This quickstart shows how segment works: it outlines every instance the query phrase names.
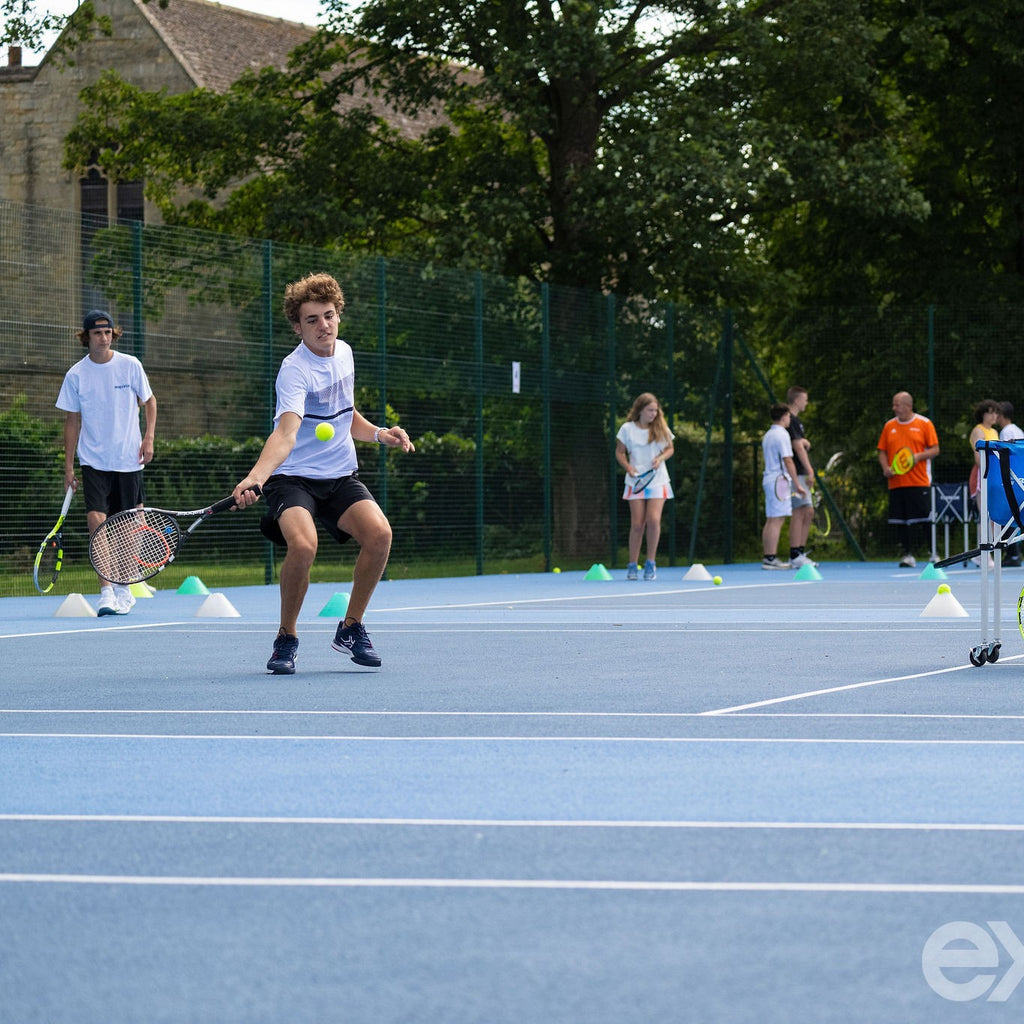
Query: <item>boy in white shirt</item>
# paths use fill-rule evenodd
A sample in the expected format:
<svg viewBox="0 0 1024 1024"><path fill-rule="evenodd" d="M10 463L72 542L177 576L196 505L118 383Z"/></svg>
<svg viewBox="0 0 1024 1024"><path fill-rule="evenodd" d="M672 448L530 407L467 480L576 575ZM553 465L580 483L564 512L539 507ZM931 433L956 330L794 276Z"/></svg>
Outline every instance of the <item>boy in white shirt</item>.
<svg viewBox="0 0 1024 1024"><path fill-rule="evenodd" d="M141 506L144 502L143 467L153 460L157 403L140 360L112 348L123 332L106 311L94 310L87 314L77 335L81 344L89 353L67 371L55 406L65 412L65 486L79 489L74 467L76 452L79 460L90 535L112 513ZM99 616L128 613L136 601L128 586L115 586L100 577ZM139 406L145 415L145 433L140 429Z"/></svg>
<svg viewBox="0 0 1024 1024"><path fill-rule="evenodd" d="M792 510L790 493L806 494L796 471L791 440L788 431L791 413L788 405L776 404L771 407L770 413L772 424L761 440L764 467L762 480L766 503L766 519L762 534L763 553L762 570L782 570L791 568L790 562L777 560L777 551L783 523L790 515ZM775 485L781 476L789 482L780 489ZM778 497L777 490L786 490L786 498Z"/></svg>

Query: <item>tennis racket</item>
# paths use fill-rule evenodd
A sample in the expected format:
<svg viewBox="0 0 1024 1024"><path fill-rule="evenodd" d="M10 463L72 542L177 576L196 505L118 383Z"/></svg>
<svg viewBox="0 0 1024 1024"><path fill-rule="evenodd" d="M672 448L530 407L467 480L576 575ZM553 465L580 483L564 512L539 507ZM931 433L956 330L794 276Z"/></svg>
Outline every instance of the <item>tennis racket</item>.
<svg viewBox="0 0 1024 1024"><path fill-rule="evenodd" d="M73 488L69 486L66 491L65 498L58 518L55 525L41 544L34 561L33 576L35 586L40 593L48 593L56 582L62 567L63 558L62 533L63 525L71 503L74 492Z"/></svg>
<svg viewBox="0 0 1024 1024"><path fill-rule="evenodd" d="M651 482L654 476L657 471L656 467L652 467L639 474L635 479L631 489L633 494L641 494Z"/></svg>
<svg viewBox="0 0 1024 1024"><path fill-rule="evenodd" d="M173 562L185 540L204 522L212 516L231 509L235 504L234 496L230 495L207 507L190 511L173 511L149 507L125 510L109 516L90 536L89 547L90 562L99 576L115 584L128 585L144 581L157 575ZM182 530L183 521L189 521L187 528ZM252 491L262 493L257 486Z"/></svg>
<svg viewBox="0 0 1024 1024"><path fill-rule="evenodd" d="M912 450L908 447L904 446L897 450L891 462L891 468L893 473L900 476L904 475L912 469L915 464Z"/></svg>
<svg viewBox="0 0 1024 1024"><path fill-rule="evenodd" d="M968 485L969 496L973 498L977 496L979 489L979 465L974 465L970 471Z"/></svg>
<svg viewBox="0 0 1024 1024"><path fill-rule="evenodd" d="M814 511L812 522L819 537L824 538L830 535L832 527L830 512L820 490L815 488L812 493L812 503Z"/></svg>
<svg viewBox="0 0 1024 1024"><path fill-rule="evenodd" d="M775 497L779 500L783 501L792 497L792 491L790 479L786 474L781 473L775 478L774 489Z"/></svg>

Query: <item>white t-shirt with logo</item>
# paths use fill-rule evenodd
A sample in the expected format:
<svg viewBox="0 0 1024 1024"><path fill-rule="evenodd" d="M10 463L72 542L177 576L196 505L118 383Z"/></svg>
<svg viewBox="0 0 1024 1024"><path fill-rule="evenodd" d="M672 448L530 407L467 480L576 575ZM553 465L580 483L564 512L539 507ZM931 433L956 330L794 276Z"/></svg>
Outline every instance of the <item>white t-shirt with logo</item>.
<svg viewBox="0 0 1024 1024"><path fill-rule="evenodd" d="M333 356L319 356L302 342L283 360L276 381L275 426L285 412L292 412L302 417L295 445L289 455L273 475L288 475L319 479L335 479L356 473L358 466L351 430L354 408L354 361L351 347L338 338ZM316 426L325 422L333 426L336 434L328 441L319 441L315 435Z"/></svg>
<svg viewBox="0 0 1024 1024"><path fill-rule="evenodd" d="M80 465L107 472L137 472L143 468L139 456L142 440L139 404L148 401L153 394L141 362L133 356L113 351L110 360L100 364L85 356L67 371L55 406L62 411L81 414L81 424L76 451Z"/></svg>

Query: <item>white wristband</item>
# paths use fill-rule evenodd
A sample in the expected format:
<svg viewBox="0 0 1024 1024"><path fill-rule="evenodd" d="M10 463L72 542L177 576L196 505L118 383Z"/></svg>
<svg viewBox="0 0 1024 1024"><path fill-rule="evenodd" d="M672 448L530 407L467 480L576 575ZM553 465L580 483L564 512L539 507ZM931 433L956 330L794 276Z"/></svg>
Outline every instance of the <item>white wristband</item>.
<svg viewBox="0 0 1024 1024"><path fill-rule="evenodd" d="M382 430L387 429L382 427L377 427L374 432L373 439L374 443L380 444L379 436Z"/></svg>

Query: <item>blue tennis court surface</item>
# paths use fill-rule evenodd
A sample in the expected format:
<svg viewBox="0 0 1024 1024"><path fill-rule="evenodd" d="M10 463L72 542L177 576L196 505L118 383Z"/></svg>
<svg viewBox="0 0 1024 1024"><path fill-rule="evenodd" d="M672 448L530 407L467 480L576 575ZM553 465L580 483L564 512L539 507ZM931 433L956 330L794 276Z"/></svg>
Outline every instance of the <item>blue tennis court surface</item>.
<svg viewBox="0 0 1024 1024"><path fill-rule="evenodd" d="M582 573L382 582L366 622L384 667L364 670L330 648L337 620L317 614L345 585L313 585L304 607L296 676L267 676L264 668L277 622L277 588L222 590L238 617L197 616L206 598L159 591L124 618L55 617L64 596L3 600L0 736L0 1020L57 1024L313 1022L491 1024L532 1022L955 1022L1024 1008L1024 801L1024 646L1015 623L1022 571L1003 573L1002 657L979 669L967 662L981 630L979 571L952 571L947 582L967 617L921 617L938 583L887 564L825 564L811 583L751 566L708 566L724 585L684 580L684 569L661 569L655 583L586 580Z"/></svg>

